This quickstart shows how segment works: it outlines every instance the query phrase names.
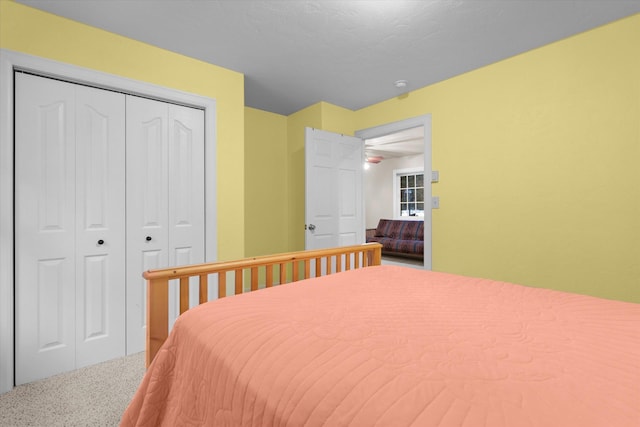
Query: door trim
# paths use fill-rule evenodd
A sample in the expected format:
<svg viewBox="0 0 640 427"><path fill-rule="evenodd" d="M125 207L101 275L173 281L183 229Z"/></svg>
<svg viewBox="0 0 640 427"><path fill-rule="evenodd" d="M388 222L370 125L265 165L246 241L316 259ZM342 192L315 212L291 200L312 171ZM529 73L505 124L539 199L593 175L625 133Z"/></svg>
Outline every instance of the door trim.
<svg viewBox="0 0 640 427"><path fill-rule="evenodd" d="M217 215L216 204L217 198L216 175L216 101L210 98L123 77L5 49L0 49L0 394L11 390L14 385L14 204L13 196L14 192L14 70L23 71L86 85L203 109L205 115L205 263L217 260Z"/></svg>
<svg viewBox="0 0 640 427"><path fill-rule="evenodd" d="M425 204L431 201L432 193L431 181L432 163L432 117L430 113L425 115L419 116L370 128L360 130L355 132L355 136L364 140L379 137L420 126L424 126L424 171L425 181L430 184L425 186ZM432 209L426 209L425 205L424 222L424 269L428 270L432 270Z"/></svg>

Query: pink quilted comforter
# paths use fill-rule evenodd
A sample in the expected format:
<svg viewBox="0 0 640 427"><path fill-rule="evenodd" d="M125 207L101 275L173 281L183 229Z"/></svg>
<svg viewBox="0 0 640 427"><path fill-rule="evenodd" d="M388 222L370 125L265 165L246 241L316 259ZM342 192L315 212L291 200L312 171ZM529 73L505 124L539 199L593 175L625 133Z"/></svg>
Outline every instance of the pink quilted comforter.
<svg viewBox="0 0 640 427"><path fill-rule="evenodd" d="M147 373L122 419L122 426L394 426L568 426L640 426L640 305L505 283L390 266L381 266L355 270L206 303L183 314Z"/></svg>

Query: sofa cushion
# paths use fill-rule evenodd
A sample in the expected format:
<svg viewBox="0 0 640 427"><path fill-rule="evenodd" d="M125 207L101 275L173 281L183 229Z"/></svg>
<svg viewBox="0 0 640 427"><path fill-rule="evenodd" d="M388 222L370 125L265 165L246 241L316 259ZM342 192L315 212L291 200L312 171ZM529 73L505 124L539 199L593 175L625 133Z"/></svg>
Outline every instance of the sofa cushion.
<svg viewBox="0 0 640 427"><path fill-rule="evenodd" d="M424 251L424 241L414 240L404 240L385 237L373 237L366 240L369 242L377 242L383 245L382 251L400 254L419 255L423 255Z"/></svg>
<svg viewBox="0 0 640 427"><path fill-rule="evenodd" d="M424 221L402 220L398 220L380 219L375 234L376 237L386 237L394 239L424 241Z"/></svg>

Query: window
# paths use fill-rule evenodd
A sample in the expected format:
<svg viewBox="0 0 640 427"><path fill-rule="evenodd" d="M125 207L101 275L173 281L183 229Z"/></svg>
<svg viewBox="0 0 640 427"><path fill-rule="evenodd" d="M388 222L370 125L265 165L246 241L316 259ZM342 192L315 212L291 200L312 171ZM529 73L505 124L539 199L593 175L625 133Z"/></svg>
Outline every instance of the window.
<svg viewBox="0 0 640 427"><path fill-rule="evenodd" d="M400 210L400 216L404 217L413 216L424 217L424 173L399 174L399 192L400 198L399 202Z"/></svg>

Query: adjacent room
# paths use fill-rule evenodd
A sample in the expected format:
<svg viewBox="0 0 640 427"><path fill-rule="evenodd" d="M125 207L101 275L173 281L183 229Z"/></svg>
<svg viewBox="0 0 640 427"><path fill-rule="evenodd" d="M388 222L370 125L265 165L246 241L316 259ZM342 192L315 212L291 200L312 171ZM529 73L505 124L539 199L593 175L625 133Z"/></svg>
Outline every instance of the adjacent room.
<svg viewBox="0 0 640 427"><path fill-rule="evenodd" d="M424 267L424 208L431 208L431 203L425 204L424 156L425 146L430 150L432 145L425 143L424 125L365 140L364 187L365 208L366 242L383 242L383 263L388 264L396 264L408 266ZM403 232L408 238L388 237L393 231L395 223L396 228L404 225ZM437 181L434 176L430 181Z"/></svg>
<svg viewBox="0 0 640 427"><path fill-rule="evenodd" d="M0 0L0 425L37 425L394 426L639 426L640 422L640 4L639 0L263 0L120 0Z"/></svg>

